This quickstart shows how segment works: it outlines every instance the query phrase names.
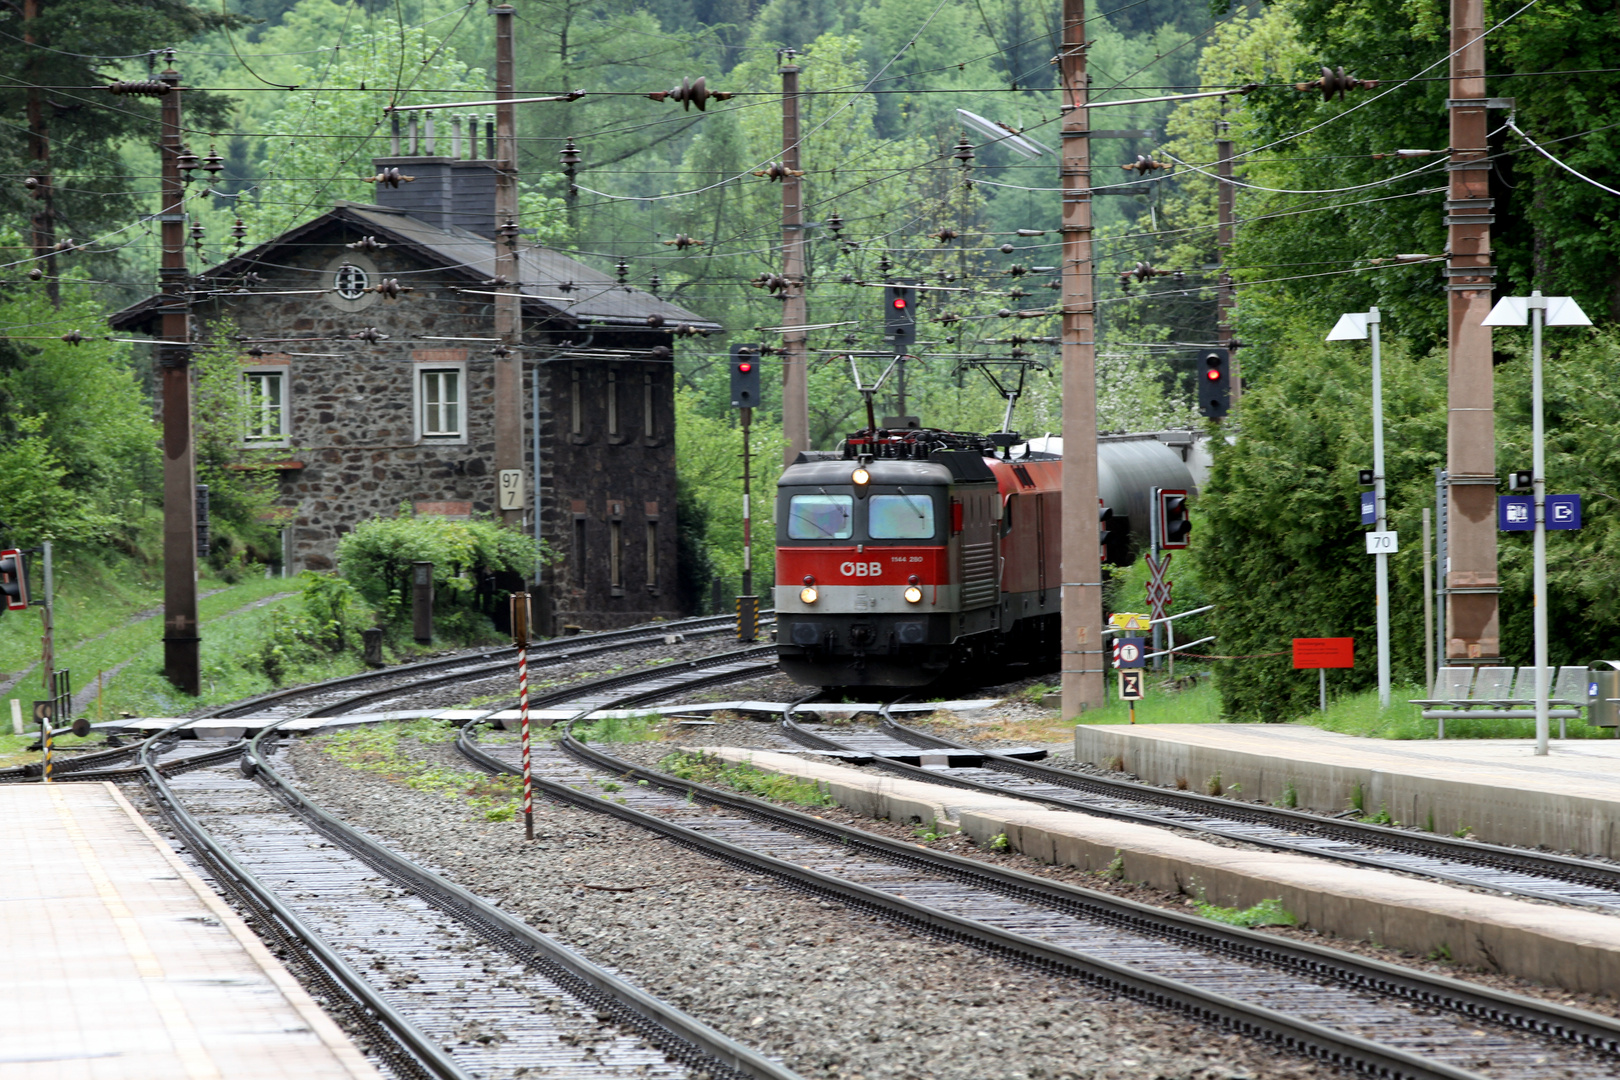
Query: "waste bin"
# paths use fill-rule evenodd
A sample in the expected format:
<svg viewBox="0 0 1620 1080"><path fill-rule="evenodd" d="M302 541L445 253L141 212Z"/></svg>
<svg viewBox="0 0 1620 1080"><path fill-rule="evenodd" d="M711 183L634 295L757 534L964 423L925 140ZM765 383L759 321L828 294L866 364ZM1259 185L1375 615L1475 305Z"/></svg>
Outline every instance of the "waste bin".
<svg viewBox="0 0 1620 1080"><path fill-rule="evenodd" d="M1620 699L1620 675L1620 661L1599 661L1589 673L1587 682L1588 702L1587 721L1590 726L1620 727Z"/></svg>

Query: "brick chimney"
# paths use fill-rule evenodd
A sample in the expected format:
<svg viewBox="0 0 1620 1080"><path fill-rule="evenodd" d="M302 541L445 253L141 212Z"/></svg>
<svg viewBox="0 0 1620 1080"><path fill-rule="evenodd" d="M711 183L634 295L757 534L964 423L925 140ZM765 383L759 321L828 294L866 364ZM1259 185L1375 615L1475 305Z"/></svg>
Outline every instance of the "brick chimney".
<svg viewBox="0 0 1620 1080"><path fill-rule="evenodd" d="M416 180L393 187L378 183L375 196L376 204L405 212L416 219L443 229L462 228L494 240L497 234L494 213L496 174L494 166L494 114L449 114L412 110L392 115L392 156L372 159L378 172L394 167Z"/></svg>

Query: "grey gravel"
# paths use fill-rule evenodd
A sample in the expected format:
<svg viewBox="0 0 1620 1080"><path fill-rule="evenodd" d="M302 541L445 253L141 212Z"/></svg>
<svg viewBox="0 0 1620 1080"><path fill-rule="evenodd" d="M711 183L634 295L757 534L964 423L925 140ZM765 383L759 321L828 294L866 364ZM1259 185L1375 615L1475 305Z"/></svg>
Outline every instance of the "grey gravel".
<svg viewBox="0 0 1620 1080"><path fill-rule="evenodd" d="M288 751L301 786L322 805L729 1034L782 1058L802 1075L850 1080L884 1077L954 1080L1277 1080L1342 1074L1169 1014L1094 995L1070 981L1034 974L969 949L934 941L730 868L612 819L542 802L535 804L536 843L523 842L520 822L488 823L456 799L416 791L369 773L354 771L320 752L318 743L299 742ZM467 770L449 747L434 744L413 751L453 769Z"/></svg>

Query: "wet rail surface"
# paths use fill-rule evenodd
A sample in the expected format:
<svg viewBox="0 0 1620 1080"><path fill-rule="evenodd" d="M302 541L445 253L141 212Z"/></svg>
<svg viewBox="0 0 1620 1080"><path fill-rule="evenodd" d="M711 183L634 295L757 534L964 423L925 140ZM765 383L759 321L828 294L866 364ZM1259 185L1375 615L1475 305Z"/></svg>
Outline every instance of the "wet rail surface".
<svg viewBox="0 0 1620 1080"><path fill-rule="evenodd" d="M203 713L200 719L269 718L286 719L356 711L366 704L383 709L389 704L408 704L411 696L426 688L506 675L511 671L517 649L506 647L432 659L270 692ZM659 644L670 638L701 637L728 633L736 624L733 616L711 616L672 621L530 643L528 660L531 671L617 651ZM88 753L59 756L53 765L53 774L62 779L126 779L136 777L138 768L114 768L135 756L141 745L137 737L126 744ZM37 763L0 769L0 783L39 780L43 767ZM768 610L762 613L761 625L773 623Z"/></svg>
<svg viewBox="0 0 1620 1080"><path fill-rule="evenodd" d="M205 737L181 739L178 725L135 745L136 766L78 771L74 779L142 779L185 854L244 912L259 932L391 1077L460 1080L530 1076L581 1078L638 1077L797 1080L796 1074L599 967L577 953L343 824L310 803L277 771L279 735L272 726L251 740ZM388 681L387 694L399 693L397 670L275 694L287 716L340 715L377 699L375 681ZM693 632L690 622L616 634L612 645L590 641L590 653L662 641L669 633ZM416 665L432 673L417 689L466 671L468 657ZM263 717L262 701L224 710ZM726 620L699 620L724 631ZM498 669L510 673L509 649Z"/></svg>
<svg viewBox="0 0 1620 1080"><path fill-rule="evenodd" d="M1595 861L1449 838L1360 822L1329 819L1317 815L1084 774L1007 757L898 724L885 711L879 726L832 724L796 719L791 708L779 730L799 745L880 755L931 749L968 751L985 759L979 767L916 766L874 755L871 766L909 778L1025 799L1046 806L1228 838L1265 847L1469 885L1502 893L1620 913L1620 867Z"/></svg>
<svg viewBox="0 0 1620 1080"><path fill-rule="evenodd" d="M565 734L557 743L537 741L531 756L534 774L553 798L636 821L675 840L755 869L785 875L792 884L968 940L1019 960L1085 978L1376 1075L1422 1077L1620 1078L1620 1023L1598 1016L1299 943L1215 924L902 843L673 777L612 756L604 747L583 745ZM502 771L517 772L518 747L509 743L478 746L469 726L457 744L477 764ZM647 784L598 785L614 778L647 779ZM588 707L624 703L594 693Z"/></svg>

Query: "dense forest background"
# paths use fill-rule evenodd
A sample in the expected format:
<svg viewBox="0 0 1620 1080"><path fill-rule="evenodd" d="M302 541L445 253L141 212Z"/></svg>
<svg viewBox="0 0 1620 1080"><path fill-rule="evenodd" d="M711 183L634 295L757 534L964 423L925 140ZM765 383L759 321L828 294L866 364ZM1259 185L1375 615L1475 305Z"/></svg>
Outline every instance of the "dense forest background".
<svg viewBox="0 0 1620 1080"><path fill-rule="evenodd" d="M1060 427L1055 316L1017 320L999 312L1052 309L1058 238L1056 51L1059 5L1046 0L516 0L519 94L587 93L581 100L518 108L525 220L534 237L722 322L729 333L678 344L683 536L695 558L733 584L740 569L735 416L727 403L725 360L730 342L772 342L781 302L752 280L779 270L780 189L756 171L781 157L780 64L800 65L811 322L837 325L812 335L811 437L825 447L864 421L842 351L881 348L880 291L862 285L894 277L942 287L925 293L906 410L935 426L996 430L1006 404L971 361L1022 353L1032 363L1013 426L1037 434ZM1215 474L1200 502L1193 550L1222 655L1273 653L1294 636L1353 635L1371 647L1372 580L1356 534L1356 471L1371 464L1367 348L1321 341L1342 311L1384 311L1392 514L1408 545L1395 560L1398 674L1422 674L1419 517L1445 455L1444 264L1395 256L1444 254L1445 156L1394 153L1447 148L1447 8L1443 0L1289 0L1228 6L1203 0L1108 0L1087 14L1093 102L1226 88L1227 96L1093 109L1092 128L1150 134L1093 140L1102 430L1200 426L1187 386L1193 347L1213 341L1217 265L1239 281L1235 316L1247 391L1242 410L1221 429ZM146 78L153 49L174 48L195 153L217 150L227 167L213 183L192 185L199 271L235 251L237 219L251 245L341 199L369 201L369 158L387 153L385 107L488 96L493 42L487 6L435 0L229 0L217 10L170 0L41 0L37 19L0 5L0 263L0 514L14 543L40 539L140 550L157 488L144 348L114 341L60 342L64 332L105 335L103 315L147 294L155 281L156 104L99 90L111 78ZM1555 663L1620 655L1620 603L1614 595L1620 468L1612 389L1620 300L1617 198L1533 150L1492 112L1494 243L1501 293L1574 295L1598 326L1549 334L1550 486L1587 495L1587 528L1552 542ZM1515 98L1514 124L1576 173L1615 186L1618 70L1604 66L1617 10L1612 0L1511 0L1486 4L1489 93ZM1278 659L1220 663L1223 700L1232 715L1278 718L1304 706L1312 687ZM29 257L29 85L38 87L56 179L56 233L74 244L43 267ZM204 427L220 485L235 492L220 523L232 559L252 555L264 498L229 462L236 420L223 405ZM1524 334L1497 331L1499 472L1527 466L1529 421ZM1529 654L1528 541L1502 538L1504 645L1514 663ZM1221 126L1237 146L1238 230L1229 250L1215 246L1214 140ZM645 97L696 76L736 96L699 111ZM1338 100L1294 89L1328 65L1382 83ZM1045 149L1030 157L965 125L959 109L1011 126ZM768 369L756 461L776 461L779 388ZM558 160L568 138L583 158L570 199ZM1123 169L1141 155L1170 166L1141 175Z"/></svg>

